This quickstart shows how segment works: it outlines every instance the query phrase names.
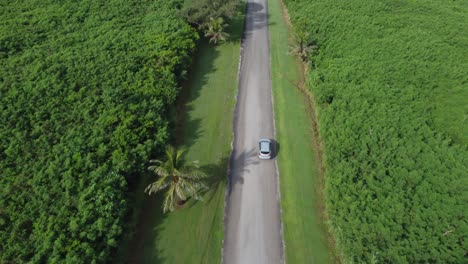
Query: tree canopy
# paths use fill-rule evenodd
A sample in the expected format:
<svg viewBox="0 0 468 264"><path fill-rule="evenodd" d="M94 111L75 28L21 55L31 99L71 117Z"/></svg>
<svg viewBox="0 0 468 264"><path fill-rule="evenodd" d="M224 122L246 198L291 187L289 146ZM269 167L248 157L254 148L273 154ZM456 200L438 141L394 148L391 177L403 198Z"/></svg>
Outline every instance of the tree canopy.
<svg viewBox="0 0 468 264"><path fill-rule="evenodd" d="M320 135L324 142L325 191L326 207L332 232L335 236L338 250L343 253L343 261L351 263L466 263L467 235L466 200L468 180L468 153L466 137L461 131L466 131L467 98L468 40L465 33L468 22L468 7L465 1L393 1L285 0L294 26L305 26L318 47L317 53L308 58L309 68L308 83L317 102ZM441 126L440 119L447 119L443 123L450 126Z"/></svg>
<svg viewBox="0 0 468 264"><path fill-rule="evenodd" d="M224 21L228 21L234 17L238 13L241 6L241 0L186 0L181 10L181 14L186 18L189 23L200 30L208 28L209 24L212 19L222 18Z"/></svg>
<svg viewBox="0 0 468 264"><path fill-rule="evenodd" d="M179 16L177 8L183 3L177 0L136 1L132 0L90 1L47 0L43 1L28 0L24 1L1 1L0 9L0 189L0 263L42 262L53 263L90 263L103 262L118 240L124 224L122 218L127 209L126 186L145 170L150 156L160 151L170 136L170 109L178 93L178 80L189 64L199 34Z"/></svg>

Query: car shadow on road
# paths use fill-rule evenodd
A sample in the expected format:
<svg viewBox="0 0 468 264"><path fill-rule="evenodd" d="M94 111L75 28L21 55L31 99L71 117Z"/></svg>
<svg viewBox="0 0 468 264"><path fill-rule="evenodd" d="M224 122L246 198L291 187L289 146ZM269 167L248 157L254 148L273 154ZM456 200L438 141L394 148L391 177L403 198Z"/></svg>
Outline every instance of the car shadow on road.
<svg viewBox="0 0 468 264"><path fill-rule="evenodd" d="M277 156L280 150L280 143L275 139L271 139L272 141L272 159L275 159Z"/></svg>

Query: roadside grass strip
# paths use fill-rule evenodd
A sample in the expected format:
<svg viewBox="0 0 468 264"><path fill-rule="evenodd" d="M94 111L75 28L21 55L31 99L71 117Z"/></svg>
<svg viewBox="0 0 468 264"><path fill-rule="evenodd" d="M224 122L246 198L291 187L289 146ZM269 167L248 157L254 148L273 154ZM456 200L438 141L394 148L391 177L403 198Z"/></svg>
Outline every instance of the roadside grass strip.
<svg viewBox="0 0 468 264"><path fill-rule="evenodd" d="M286 263L326 263L330 260L324 226L320 214L320 177L314 142L314 137L311 118L305 97L297 86L301 83L300 66L293 55L288 53L290 43L287 25L282 16L281 4L279 0L269 1L270 46L271 58L271 72L273 88L276 134L277 140L280 145L277 160L279 169L283 230L283 235L285 243L285 257Z"/></svg>
<svg viewBox="0 0 468 264"><path fill-rule="evenodd" d="M156 208L145 208L154 212L150 218L153 223L147 231L144 244L143 263L219 263L221 259L221 251L223 236L223 225L224 199L226 184L227 166L231 149L233 113L237 88L237 77L240 49L240 38L243 25L243 17L239 17L233 23L230 30L231 40L215 47L207 43L201 43L197 60L191 73L184 120L182 142L188 149L186 156L187 161L198 160L202 169L208 173L210 190L205 193L201 202L188 201L184 208L164 215L161 208L161 197L156 197L159 201Z"/></svg>

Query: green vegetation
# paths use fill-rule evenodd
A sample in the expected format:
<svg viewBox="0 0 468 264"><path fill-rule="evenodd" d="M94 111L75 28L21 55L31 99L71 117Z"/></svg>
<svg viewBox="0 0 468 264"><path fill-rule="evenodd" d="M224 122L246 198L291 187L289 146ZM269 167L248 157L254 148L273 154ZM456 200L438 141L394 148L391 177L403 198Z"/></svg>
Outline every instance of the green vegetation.
<svg viewBox="0 0 468 264"><path fill-rule="evenodd" d="M226 40L229 36L229 34L223 31L228 25L224 23L224 19L221 17L219 17L215 19L211 17L205 32L205 37L209 37L209 42L212 43L216 44L219 42L227 41Z"/></svg>
<svg viewBox="0 0 468 264"><path fill-rule="evenodd" d="M210 42L215 44L226 41L229 35L225 30L229 23L243 11L239 9L242 7L241 0L186 0L180 13L187 19L187 21L201 32L203 32L203 35L208 38Z"/></svg>
<svg viewBox="0 0 468 264"><path fill-rule="evenodd" d="M116 246L124 225L122 220L127 210L127 185L135 183L141 172L146 170L146 161L163 147L170 136L168 112L178 93L177 84L190 62L198 34L179 16L176 7L182 5L179 0L133 1L36 1L1 1L0 9L0 165L0 263L94 263L106 260L112 248Z"/></svg>
<svg viewBox="0 0 468 264"><path fill-rule="evenodd" d="M206 174L199 170L198 162L187 163L183 158L186 150L182 148L177 149L172 146L168 146L166 149L166 161L155 160L151 160L150 163L154 164L147 169L154 172L159 179L148 185L145 191L149 194L156 193L165 189L167 190L164 196L163 208L163 212L174 211L175 205L179 205L185 203L189 198L193 198L196 200L202 200L199 192L208 188L204 183L202 179L206 177Z"/></svg>
<svg viewBox="0 0 468 264"><path fill-rule="evenodd" d="M239 55L240 36L243 24L243 17L232 20L231 28L227 30L231 36L231 41L226 42L221 45L214 47L205 42L201 42L196 61L193 66L193 71L189 79L189 85L185 108L187 112L184 119L182 139L180 143L188 147L186 156L186 160L199 160L201 169L208 174L207 182L210 189L203 196L203 202L188 201L183 208L164 215L160 209L161 204L160 199L154 199L154 208L143 207L142 210L150 211L144 220L149 222L141 232L143 234L140 251L135 251L130 263L140 261L144 263L219 263L223 236L223 217L227 167L230 151L230 144L232 137L232 119L234 104L234 100L237 88L237 74Z"/></svg>
<svg viewBox="0 0 468 264"><path fill-rule="evenodd" d="M300 66L293 56L289 54L288 28L282 17L280 0L269 1L269 7L271 67L275 113L276 137L280 145L280 150L277 157L280 177L283 232L286 247L286 263L327 263L329 259L326 237L320 214L319 177L319 170L315 156L313 140L317 140L312 133L312 124L305 97L297 86L301 85Z"/></svg>
<svg viewBox="0 0 468 264"><path fill-rule="evenodd" d="M237 17L240 11L240 9L243 5L241 0L186 0L182 7L181 14L186 18L188 22L196 28L201 31L207 29L211 20L214 19L221 18L224 20L229 21L232 19Z"/></svg>
<svg viewBox="0 0 468 264"><path fill-rule="evenodd" d="M344 262L367 263L461 263L466 261L466 238L468 231L466 212L467 160L467 99L468 39L465 32L468 21L468 6L466 1L390 1L286 0L293 24L297 25L305 21L313 42L318 46L318 54L308 58L310 69L308 82L317 101L321 136L324 140L325 189L326 205L331 227Z"/></svg>

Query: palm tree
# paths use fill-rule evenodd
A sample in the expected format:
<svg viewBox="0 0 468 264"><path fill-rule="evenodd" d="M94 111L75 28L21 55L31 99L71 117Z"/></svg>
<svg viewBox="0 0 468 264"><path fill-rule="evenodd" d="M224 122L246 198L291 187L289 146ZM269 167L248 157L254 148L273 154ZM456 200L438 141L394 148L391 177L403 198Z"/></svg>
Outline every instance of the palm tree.
<svg viewBox="0 0 468 264"><path fill-rule="evenodd" d="M182 157L186 150L183 148L177 149L169 145L166 149L166 160L165 162L158 160L151 160L150 163L154 163L148 169L154 172L159 178L159 179L146 187L145 191L150 195L167 188L163 205L163 209L164 213L168 211L173 211L175 203L184 202L189 198L192 197L197 200L202 200L198 193L202 189L206 189L208 188L201 180L207 176L199 170L199 167L196 161L189 164L184 164Z"/></svg>
<svg viewBox="0 0 468 264"><path fill-rule="evenodd" d="M224 32L224 30L228 25L224 23L224 19L222 17L214 18L211 17L209 22L207 24L207 28L205 31L205 37L209 37L209 42L212 43L216 44L219 42L224 41L229 37L228 33Z"/></svg>

